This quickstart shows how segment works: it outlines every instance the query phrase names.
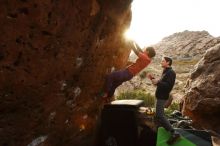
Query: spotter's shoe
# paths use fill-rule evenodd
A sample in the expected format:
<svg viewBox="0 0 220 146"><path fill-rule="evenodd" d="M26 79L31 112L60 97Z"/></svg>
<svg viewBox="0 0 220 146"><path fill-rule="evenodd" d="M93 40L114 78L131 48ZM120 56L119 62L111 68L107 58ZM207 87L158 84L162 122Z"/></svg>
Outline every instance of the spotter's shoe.
<svg viewBox="0 0 220 146"><path fill-rule="evenodd" d="M179 133L175 133L171 134L171 135L169 139L168 138L167 144L171 145L175 143L176 141L180 139L180 137L181 137Z"/></svg>

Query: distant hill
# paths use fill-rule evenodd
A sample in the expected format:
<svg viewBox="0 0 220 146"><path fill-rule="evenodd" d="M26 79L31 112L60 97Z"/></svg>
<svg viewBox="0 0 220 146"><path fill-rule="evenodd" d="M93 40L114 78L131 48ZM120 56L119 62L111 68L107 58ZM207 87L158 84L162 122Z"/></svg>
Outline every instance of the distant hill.
<svg viewBox="0 0 220 146"><path fill-rule="evenodd" d="M215 46L216 44L220 43L220 37L216 38L212 36L206 31L187 31L186 29L186 31L175 33L162 39L163 40L153 46L156 48L157 48L157 56L164 54L173 57L173 59L181 59L185 60L193 58L196 59L201 57L206 51L208 49L211 47Z"/></svg>

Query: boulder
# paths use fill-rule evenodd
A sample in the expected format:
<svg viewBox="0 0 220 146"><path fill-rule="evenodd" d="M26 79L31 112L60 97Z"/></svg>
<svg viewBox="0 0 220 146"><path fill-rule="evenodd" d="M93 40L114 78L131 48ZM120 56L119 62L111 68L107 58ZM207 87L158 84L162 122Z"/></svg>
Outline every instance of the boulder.
<svg viewBox="0 0 220 146"><path fill-rule="evenodd" d="M190 81L187 92L184 96L184 104L183 111L185 115L187 115L203 128L206 129L213 131L217 133L220 133L220 124L219 126L220 120L220 66L220 44L217 44L217 45L207 50L204 56L196 65L190 76Z"/></svg>
<svg viewBox="0 0 220 146"><path fill-rule="evenodd" d="M113 68L117 69L125 66L130 53L130 50L126 44L123 34L130 25L131 17L131 0L68 0L63 1L53 0L34 1L24 0L1 0L0 3L0 41L0 126L0 146L22 146L26 145L31 146L35 145L48 146L60 145L65 146L87 146L92 145L93 138L102 102L96 95L100 91L106 76Z"/></svg>

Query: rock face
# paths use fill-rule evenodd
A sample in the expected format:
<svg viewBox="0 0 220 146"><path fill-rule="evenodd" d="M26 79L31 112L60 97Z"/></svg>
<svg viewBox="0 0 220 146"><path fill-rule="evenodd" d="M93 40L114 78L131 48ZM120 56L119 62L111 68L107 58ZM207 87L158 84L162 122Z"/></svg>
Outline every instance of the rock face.
<svg viewBox="0 0 220 146"><path fill-rule="evenodd" d="M195 68L192 72L188 88L188 91L184 97L184 113L189 116L196 122L206 129L209 129L214 131L218 133L220 133L220 124L219 126L220 120L220 66L220 44L217 45L207 50L206 54L204 56L198 63L195 67Z"/></svg>
<svg viewBox="0 0 220 146"><path fill-rule="evenodd" d="M131 0L75 0L63 1L51 0L37 1L19 0L15 1L1 0L0 5L0 75L0 145L5 146L43 145L52 146L57 145L68 146L72 145L87 146L91 145L99 112L99 108L102 106L100 100L95 96L102 86L106 74L110 72L113 68L118 68L122 67L126 64L130 51L127 47L123 36L124 32L129 26L131 18L131 13L130 8Z"/></svg>
<svg viewBox="0 0 220 146"><path fill-rule="evenodd" d="M187 31L186 29L186 31L175 33L162 39L163 40L156 44L155 43L155 47L158 48L158 52L160 55L163 54L169 55L175 59L200 59L206 51L208 49L213 46L214 46L220 42L220 38L216 38L212 36L206 31Z"/></svg>

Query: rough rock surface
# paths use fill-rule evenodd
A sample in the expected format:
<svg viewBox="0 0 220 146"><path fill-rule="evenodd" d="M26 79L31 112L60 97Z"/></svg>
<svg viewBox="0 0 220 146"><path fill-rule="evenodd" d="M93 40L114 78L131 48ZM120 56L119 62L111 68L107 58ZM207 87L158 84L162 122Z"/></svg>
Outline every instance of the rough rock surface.
<svg viewBox="0 0 220 146"><path fill-rule="evenodd" d="M220 135L220 124L219 126L220 120L220 66L220 44L217 45L207 50L207 51L203 58L197 64L192 72L187 92L184 98L185 103L184 104L184 113L192 118L193 120L206 129L208 129L216 132Z"/></svg>
<svg viewBox="0 0 220 146"><path fill-rule="evenodd" d="M101 101L95 96L102 86L106 74L110 72L113 68L119 68L125 65L130 52L126 45L123 35L125 30L130 26L131 14L130 8L131 0L66 0L62 1L52 0L45 0L41 1L35 0L0 0L0 91L0 146L22 146L26 145L31 146L42 145L53 146L57 145L68 146L87 146L91 145L99 112L99 108L102 106Z"/></svg>
<svg viewBox="0 0 220 146"><path fill-rule="evenodd" d="M175 33L162 39L163 40L156 44L155 43L155 47L158 49L158 53L157 57L164 54L173 57L173 59L186 59L184 60L191 59L200 59L209 48L214 46L219 43L220 43L220 38L216 38L212 36L206 31L187 31L186 29L186 31Z"/></svg>

